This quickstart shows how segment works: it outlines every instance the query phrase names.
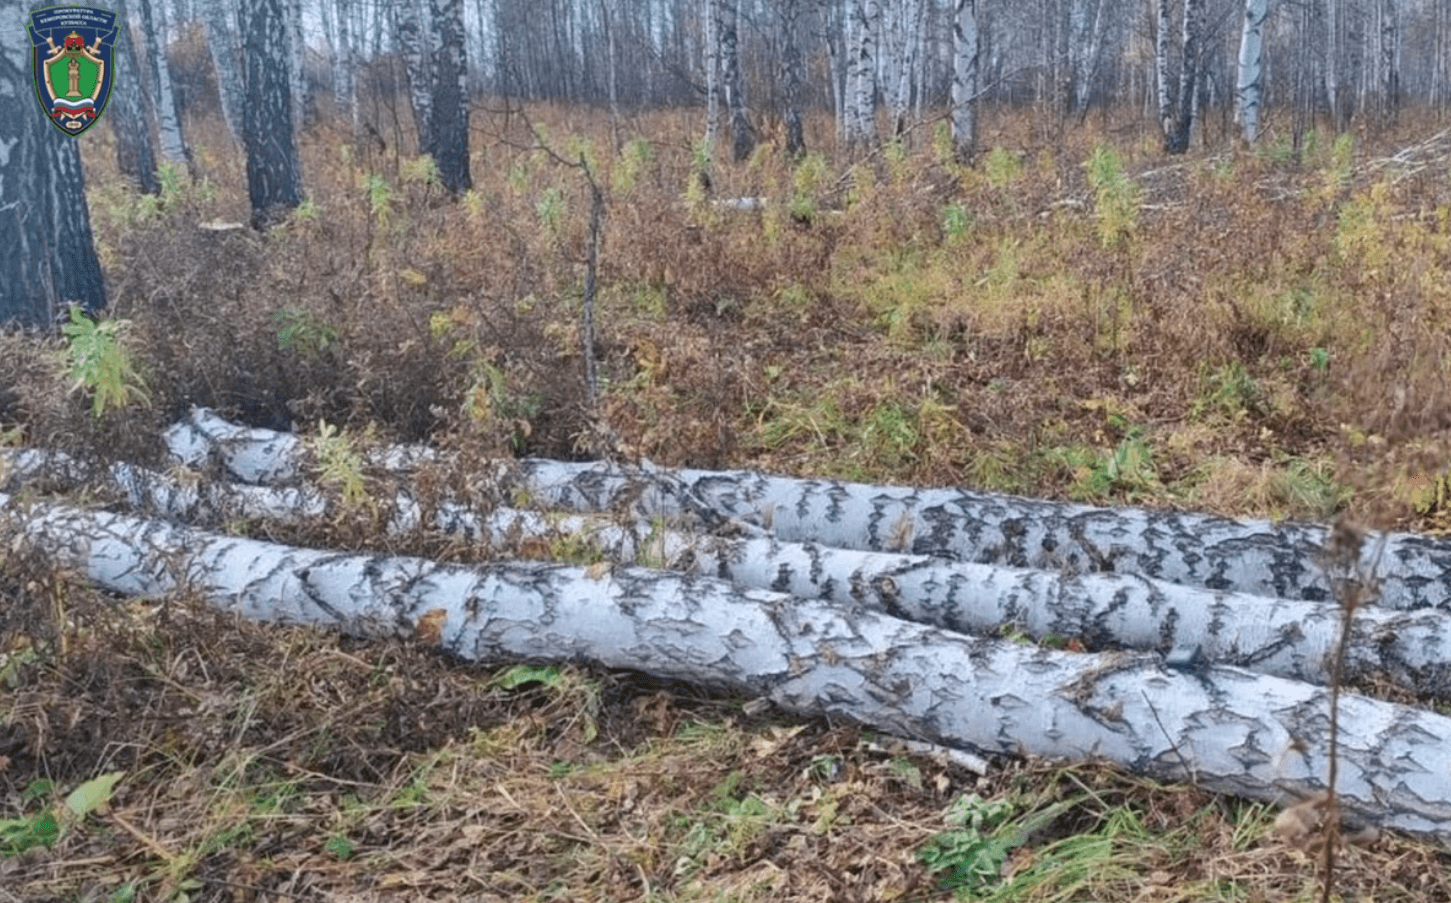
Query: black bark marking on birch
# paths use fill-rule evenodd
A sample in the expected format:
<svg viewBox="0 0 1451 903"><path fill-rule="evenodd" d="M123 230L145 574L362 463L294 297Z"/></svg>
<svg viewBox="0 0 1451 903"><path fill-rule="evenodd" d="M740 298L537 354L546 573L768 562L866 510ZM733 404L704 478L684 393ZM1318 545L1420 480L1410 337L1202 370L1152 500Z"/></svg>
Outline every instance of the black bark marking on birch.
<svg viewBox="0 0 1451 903"><path fill-rule="evenodd" d="M905 620L910 620L910 613L901 604L902 599L900 591L896 583L889 575L878 575L872 582L872 587L877 598L891 616Z"/></svg>
<svg viewBox="0 0 1451 903"><path fill-rule="evenodd" d="M778 566L777 573L771 584L770 588L774 591L781 592L788 592L791 586L795 576L794 571L790 564L784 562Z"/></svg>
<svg viewBox="0 0 1451 903"><path fill-rule="evenodd" d="M1118 556L1114 551L1102 552L1088 537L1084 525L1084 521L1093 519L1099 512L1094 512L1085 516L1076 516L1068 518L1066 525L1068 534L1082 551L1090 563L1086 569L1095 572L1115 573L1115 560Z"/></svg>
<svg viewBox="0 0 1451 903"><path fill-rule="evenodd" d="M1260 662L1272 660L1286 650L1293 650L1304 638L1304 631L1296 624L1281 625L1276 639L1249 653L1243 653L1237 648L1226 650L1226 654L1219 660L1225 663L1253 670Z"/></svg>
<svg viewBox="0 0 1451 903"><path fill-rule="evenodd" d="M824 566L820 547L814 543L806 543L803 548L810 559L811 565L809 572L809 578L815 584L823 584L823 589L827 591L824 595L829 597L829 592L832 581L828 579L823 583Z"/></svg>

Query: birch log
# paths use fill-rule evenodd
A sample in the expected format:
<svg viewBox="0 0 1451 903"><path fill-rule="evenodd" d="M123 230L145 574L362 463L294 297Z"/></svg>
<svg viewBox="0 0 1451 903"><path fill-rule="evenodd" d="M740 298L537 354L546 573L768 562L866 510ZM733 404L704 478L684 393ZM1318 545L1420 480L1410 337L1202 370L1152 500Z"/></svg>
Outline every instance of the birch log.
<svg viewBox="0 0 1451 903"><path fill-rule="evenodd" d="M767 589L835 605L848 612L867 610L958 632L991 635L1018 629L1036 639L1073 639L1094 650L1123 649L1161 654L1167 662L1224 664L1322 685L1329 683L1328 661L1339 639L1343 615L1333 604L1223 593L1119 574L1074 575L952 561L936 557L840 549L815 543L789 543L769 537L722 535L670 528L664 521L640 522L593 515L561 515L505 508L485 513L446 503L433 511L432 526L509 555L528 548L658 567L726 580L742 588ZM1349 682L1383 680L1424 696L1451 698L1451 613L1429 609L1406 613L1363 605L1353 616L1342 677ZM276 488L216 483L187 483L127 465L115 465L111 472L136 508L166 517L217 523L240 517L291 519L326 515L324 494L301 487ZM408 533L424 524L422 505L400 492L386 526L389 533ZM14 452L0 456L23 464L56 457Z"/></svg>
<svg viewBox="0 0 1451 903"><path fill-rule="evenodd" d="M896 735L992 752L1106 760L1159 779L1196 780L1211 789L1274 802L1309 796L1323 788L1329 692L1309 685L1215 665L1184 672L1165 667L1155 655L1066 653L962 635L869 612L848 613L836 606L767 591L743 590L721 581L624 566L600 573L573 566L519 563L472 568L409 558L338 554L210 534L178 525L37 503L20 513L10 496L0 496L0 506L42 547L111 591L157 595L188 585L214 604L252 618L325 626L365 635L413 633L467 659L581 660L763 696L791 712L845 716ZM1451 718L1351 694L1341 696L1340 801L1350 820L1451 839Z"/></svg>
<svg viewBox="0 0 1451 903"><path fill-rule="evenodd" d="M1188 512L1096 507L953 489L922 489L772 476L746 471L672 470L532 459L519 462L513 473L502 465L492 467L502 490L523 488L544 506L584 511L609 511L631 506L641 516L695 514L716 525L723 516L770 529L778 539L873 551L910 552L969 562L1074 573L1122 573L1218 591L1306 601L1331 601L1333 593L1320 561L1329 530L1319 525L1241 521ZM1361 567L1378 582L1377 604L1390 609L1451 608L1451 543L1408 533L1370 534L1363 545ZM229 472L244 480L264 482L296 478L299 441L288 434L236 427L208 411L197 410L189 422L173 427L167 438L175 453L191 461L217 454ZM383 455L411 460L423 452L403 446Z"/></svg>

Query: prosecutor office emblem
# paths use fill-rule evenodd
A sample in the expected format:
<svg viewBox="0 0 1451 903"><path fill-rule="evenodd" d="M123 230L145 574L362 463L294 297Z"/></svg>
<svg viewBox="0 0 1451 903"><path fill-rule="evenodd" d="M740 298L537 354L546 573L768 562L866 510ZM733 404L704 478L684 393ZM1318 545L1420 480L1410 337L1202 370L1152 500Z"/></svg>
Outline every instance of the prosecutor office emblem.
<svg viewBox="0 0 1451 903"><path fill-rule="evenodd" d="M67 134L79 135L96 122L107 105L114 82L113 52L119 28L114 11L90 6L56 6L32 12L29 28L32 46L32 71L38 100L51 122Z"/></svg>

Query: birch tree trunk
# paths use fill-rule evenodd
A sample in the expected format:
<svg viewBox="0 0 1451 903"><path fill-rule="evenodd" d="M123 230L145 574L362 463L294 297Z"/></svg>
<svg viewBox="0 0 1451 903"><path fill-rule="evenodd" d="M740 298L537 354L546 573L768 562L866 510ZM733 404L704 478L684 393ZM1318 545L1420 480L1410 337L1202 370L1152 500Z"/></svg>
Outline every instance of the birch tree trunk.
<svg viewBox="0 0 1451 903"><path fill-rule="evenodd" d="M457 197L472 187L469 152L469 99L468 95L463 0L431 0L431 16L438 45L433 57L433 84L429 108L432 119L428 132L440 182L450 195Z"/></svg>
<svg viewBox="0 0 1451 903"><path fill-rule="evenodd" d="M954 150L959 161L968 161L975 152L976 128L976 97L978 92L980 47L977 20L977 0L955 0L956 4L953 22L953 40L954 64L951 97L952 108L951 127Z"/></svg>
<svg viewBox="0 0 1451 903"><path fill-rule="evenodd" d="M1188 150L1197 108L1198 90L1202 70L1200 45L1202 38L1203 0L1185 0L1181 45L1180 74L1177 101L1177 112L1171 133L1166 134L1164 146L1166 153L1181 154Z"/></svg>
<svg viewBox="0 0 1451 903"><path fill-rule="evenodd" d="M1103 13L1106 0L1094 0L1091 17L1084 15L1084 31L1078 39L1078 47L1076 51L1074 77L1074 109L1081 117L1085 115L1093 97L1094 83L1099 67L1104 35Z"/></svg>
<svg viewBox="0 0 1451 903"><path fill-rule="evenodd" d="M1173 131L1173 117L1174 99L1171 93L1173 89L1170 79L1170 37L1171 25L1169 0L1157 0L1156 9L1155 50L1155 74L1157 87L1158 113L1162 134L1167 137Z"/></svg>
<svg viewBox="0 0 1451 903"><path fill-rule="evenodd" d="M306 49L302 27L302 0L283 0L287 31L287 45L289 53L289 89L292 111L292 120L295 129L301 129L306 121L309 104L308 93L308 84L305 71Z"/></svg>
<svg viewBox="0 0 1451 903"><path fill-rule="evenodd" d="M796 159L805 154L805 149L802 114L802 96L805 78L801 39L802 0L779 0L777 10L782 46L782 78L783 117L786 133L785 149L789 158Z"/></svg>
<svg viewBox="0 0 1451 903"><path fill-rule="evenodd" d="M880 6L878 0L854 0L852 8L853 18L852 73L849 89L852 113L849 117L848 144L859 149L875 142L876 136L875 118L876 60L877 49L875 39L880 19Z"/></svg>
<svg viewBox="0 0 1451 903"><path fill-rule="evenodd" d="M433 154L434 142L431 132L432 112L433 59L425 36L422 32L418 5L421 0L402 0L390 7L395 17L395 26L400 52L403 58L413 109L413 118L418 137L420 154Z"/></svg>
<svg viewBox="0 0 1451 903"><path fill-rule="evenodd" d="M352 27L352 0L336 0L336 13L338 41L335 80L335 103L348 117L350 132L356 136L361 121L356 88L356 58L353 46Z"/></svg>
<svg viewBox="0 0 1451 903"><path fill-rule="evenodd" d="M1342 102L1339 89L1339 53L1341 36L1339 24L1339 0L1324 0L1327 37L1325 48L1325 61L1324 82L1327 99L1335 129L1340 130L1345 126L1341 114Z"/></svg>
<svg viewBox="0 0 1451 903"><path fill-rule="evenodd" d="M173 164L190 166L191 155L185 139L184 126L177 109L170 64L165 37L168 29L164 2L159 5L154 26L150 0L138 0L138 9L141 17L145 52L150 61L151 82L154 87L153 104L157 119L159 143L162 158Z"/></svg>
<svg viewBox="0 0 1451 903"><path fill-rule="evenodd" d="M620 127L620 109L617 74L618 62L618 43L617 32L618 24L615 20L615 12L612 8L610 0L600 0L599 11L607 45L607 86L610 115L611 152L617 153L621 150Z"/></svg>
<svg viewBox="0 0 1451 903"><path fill-rule="evenodd" d="M93 238L78 142L52 127L36 106L30 56L29 18L24 4L0 5L0 212L0 314L0 325L52 331L71 301L97 312L106 305L105 288Z"/></svg>
<svg viewBox="0 0 1451 903"><path fill-rule="evenodd" d="M199 0L204 12L208 46L218 84L220 102L225 121L234 140L240 140L243 133L242 110L244 103L236 13L237 9L234 0Z"/></svg>
<svg viewBox="0 0 1451 903"><path fill-rule="evenodd" d="M1195 781L1210 789L1267 801L1310 796L1325 786L1327 690L1227 667L1167 668L1153 655L1067 653L957 634L868 612L850 613L810 600L631 567L600 569L518 563L469 568L410 558L342 554L293 548L131 518L37 503L15 518L21 530L55 557L115 593L157 595L188 586L213 604L252 618L324 626L366 636L409 634L465 658L587 661L764 697L790 712L842 716L900 736L998 753L1106 760L1159 779ZM1345 693L1340 698L1339 803L1350 820L1451 839L1451 718ZM0 496L0 508L13 510L10 497Z"/></svg>
<svg viewBox="0 0 1451 903"><path fill-rule="evenodd" d="M703 0L705 11L706 29L705 52L706 86L706 121L705 150L707 161L713 160L719 130L720 108L720 42L721 29L719 5L723 0Z"/></svg>
<svg viewBox="0 0 1451 903"><path fill-rule="evenodd" d="M1239 111L1244 140L1251 145L1258 141L1263 71L1262 59L1263 49L1263 29L1268 10L1268 0L1246 0L1245 13L1238 64L1237 92Z"/></svg>
<svg viewBox="0 0 1451 903"><path fill-rule="evenodd" d="M1400 87L1399 68L1399 19L1396 0L1377 0L1378 23L1377 70L1377 87L1380 100L1379 107L1384 121L1390 122L1398 112Z"/></svg>
<svg viewBox="0 0 1451 903"><path fill-rule="evenodd" d="M110 107L113 129L116 139L116 158L118 171L133 182L144 194L159 195L161 187L157 173L156 152L153 144L148 100L133 43L134 31L131 27L126 2L119 2L116 7L118 19L123 25L115 45L115 56L118 78L113 89Z"/></svg>
<svg viewBox="0 0 1451 903"><path fill-rule="evenodd" d="M641 564L726 580L742 588L765 589L830 603L848 612L866 610L962 633L996 636L1009 629L1040 640L1069 639L1088 649L1156 652L1172 663L1234 665L1268 675L1329 685L1328 665L1339 643L1343 617L1338 605L1210 591L1137 576L1065 573L957 562L937 557L841 549L814 542L789 542L732 531L705 533L681 529L663 519L624 521L596 515L567 516L504 508L485 514L447 501L434 505L430 516L406 490L382 513L389 534L411 533L430 521L436 529L515 555L522 549L565 549L622 564ZM1420 695L1451 699L1451 612L1429 609L1409 613L1363 605L1352 618L1342 676L1343 681L1389 683ZM327 516L328 504L322 491L179 481L127 465L116 465L111 474L136 509L189 522L220 524L242 518L280 520ZM10 453L0 457L10 465L10 479L0 478L0 489L48 475L82 482L83 468L37 454Z"/></svg>
<svg viewBox="0 0 1451 903"><path fill-rule="evenodd" d="M302 201L301 176L292 118L287 33L281 0L243 0L244 19L247 24L245 52L246 80L243 115L243 135L253 227L266 230Z"/></svg>
<svg viewBox="0 0 1451 903"><path fill-rule="evenodd" d="M1330 531L1325 526L1231 520L1197 513L1086 506L955 489L922 489L771 476L745 471L629 469L603 464L527 460L505 465L480 479L495 481L502 498L518 490L548 507L597 512L624 510L640 517L690 515L711 529L730 519L767 530L778 539L871 551L907 552L969 562L1079 574L1112 573L1136 575L1193 587L1265 597L1327 602L1335 597L1321 562ZM297 479L301 458L300 441L291 434L233 426L206 409L195 409L189 419L167 430L167 445L182 462L199 465L215 454L228 474L246 482L285 483ZM1358 566L1380 584L1377 604L1393 610L1451 609L1451 543L1412 533L1367 534ZM388 451L379 464L406 468L426 459L424 451L407 447Z"/></svg>
<svg viewBox="0 0 1451 903"><path fill-rule="evenodd" d="M720 0L720 46L725 96L730 119L733 160L738 163L748 159L754 148L754 138L747 114L745 95L745 84L739 58L737 24L739 0Z"/></svg>

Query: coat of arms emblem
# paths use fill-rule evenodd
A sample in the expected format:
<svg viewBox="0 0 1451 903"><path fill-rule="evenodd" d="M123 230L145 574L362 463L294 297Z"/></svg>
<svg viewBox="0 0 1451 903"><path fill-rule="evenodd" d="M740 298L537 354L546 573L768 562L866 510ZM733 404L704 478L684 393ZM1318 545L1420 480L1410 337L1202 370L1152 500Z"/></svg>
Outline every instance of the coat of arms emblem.
<svg viewBox="0 0 1451 903"><path fill-rule="evenodd" d="M32 12L29 30L32 46L33 73L37 96L49 119L66 134L79 135L96 122L109 100L114 80L113 52L118 29L116 13L106 9L86 6L56 6Z"/></svg>

